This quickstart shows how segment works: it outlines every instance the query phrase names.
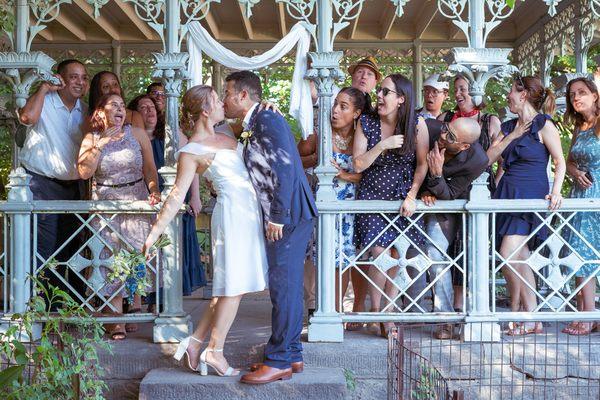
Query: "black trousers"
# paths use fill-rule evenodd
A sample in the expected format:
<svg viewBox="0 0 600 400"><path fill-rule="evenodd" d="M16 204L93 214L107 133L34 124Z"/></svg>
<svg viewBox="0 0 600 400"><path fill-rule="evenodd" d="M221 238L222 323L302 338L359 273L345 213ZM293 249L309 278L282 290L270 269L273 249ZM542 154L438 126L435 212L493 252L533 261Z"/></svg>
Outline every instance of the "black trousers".
<svg viewBox="0 0 600 400"><path fill-rule="evenodd" d="M32 260L32 265L39 269L48 258L53 258L60 262L67 262L77 251L82 244L79 235L72 236L79 226L78 220L74 214L51 214L39 213L37 217L37 247L33 253ZM32 177L30 185L34 200L80 200L83 186L83 180L62 181L27 171ZM65 266L61 266L54 271L44 270L40 275L48 284L66 291L77 301L78 294L84 298L86 285L79 277ZM56 251L65 243L67 244L58 252Z"/></svg>

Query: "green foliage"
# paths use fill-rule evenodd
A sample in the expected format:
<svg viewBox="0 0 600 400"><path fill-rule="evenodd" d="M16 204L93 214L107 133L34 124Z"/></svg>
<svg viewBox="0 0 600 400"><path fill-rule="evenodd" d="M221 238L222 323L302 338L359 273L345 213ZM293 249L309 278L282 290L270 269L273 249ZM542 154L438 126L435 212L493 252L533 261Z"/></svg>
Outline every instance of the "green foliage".
<svg viewBox="0 0 600 400"><path fill-rule="evenodd" d="M143 296L147 296L146 288L151 287L149 276L146 265L146 256L142 252L135 250L131 251L125 250L121 250L114 258L112 268L107 277L109 282L118 280L125 284L125 290L127 291L129 302L133 302L134 295L137 294ZM149 251L150 254L171 244L171 242L167 235L162 234Z"/></svg>
<svg viewBox="0 0 600 400"><path fill-rule="evenodd" d="M411 399L418 400L437 400L438 397L435 391L436 384L435 380L437 372L435 368L420 364L419 369L421 372L419 380L416 384L416 388L412 390L411 395Z"/></svg>
<svg viewBox="0 0 600 400"><path fill-rule="evenodd" d="M0 30L4 33L14 32L15 26L15 18L14 14L13 9L7 1L2 1L0 4Z"/></svg>
<svg viewBox="0 0 600 400"><path fill-rule="evenodd" d="M38 296L32 297L28 309L25 313L13 315L10 327L0 335L0 359L10 362L8 366L0 372L0 397L9 400L27 400L34 399L45 400L68 399L104 399L102 392L108 388L100 378L103 372L99 364L97 349L102 348L110 350L110 346L102 338L104 331L101 323L92 317L63 290L34 281ZM35 327L43 321L40 340L26 346L20 339L34 337ZM50 303L59 305L59 312L50 312ZM33 371L28 374L30 367Z"/></svg>
<svg viewBox="0 0 600 400"><path fill-rule="evenodd" d="M344 368L343 371L345 378L347 386L347 389L351 391L355 391L356 387L356 378L355 374L352 370Z"/></svg>

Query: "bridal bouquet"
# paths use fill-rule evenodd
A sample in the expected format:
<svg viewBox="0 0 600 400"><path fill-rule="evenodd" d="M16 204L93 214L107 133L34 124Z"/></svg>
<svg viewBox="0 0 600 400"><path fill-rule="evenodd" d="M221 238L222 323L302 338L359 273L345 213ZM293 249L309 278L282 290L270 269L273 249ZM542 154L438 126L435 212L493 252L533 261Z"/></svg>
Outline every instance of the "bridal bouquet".
<svg viewBox="0 0 600 400"><path fill-rule="evenodd" d="M112 271L108 275L108 281L120 280L125 285L125 289L128 295L128 300L131 305L134 295L138 294L142 296L146 295L146 288L150 286L149 275L146 266L146 259L143 253L136 251L121 250L114 258L112 267ZM171 242L167 235L162 234L154 244L150 250L152 252L165 247L171 244Z"/></svg>

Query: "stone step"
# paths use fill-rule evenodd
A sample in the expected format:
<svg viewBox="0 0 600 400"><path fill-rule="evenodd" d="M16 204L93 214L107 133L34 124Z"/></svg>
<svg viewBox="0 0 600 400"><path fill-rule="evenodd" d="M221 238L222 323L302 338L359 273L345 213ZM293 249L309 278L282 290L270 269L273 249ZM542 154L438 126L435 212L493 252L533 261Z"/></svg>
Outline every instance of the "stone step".
<svg viewBox="0 0 600 400"><path fill-rule="evenodd" d="M320 368L306 368L303 373L293 375L292 379L285 381L279 381L264 385L249 385L240 383L239 377L220 377L216 375L201 376L195 373L181 369L165 368L151 370L140 383L139 400L169 400L173 399L202 400L210 399L229 400L243 399L248 400L270 400L274 399L299 400L335 400L348 398L347 384L344 372L341 368L330 369Z"/></svg>

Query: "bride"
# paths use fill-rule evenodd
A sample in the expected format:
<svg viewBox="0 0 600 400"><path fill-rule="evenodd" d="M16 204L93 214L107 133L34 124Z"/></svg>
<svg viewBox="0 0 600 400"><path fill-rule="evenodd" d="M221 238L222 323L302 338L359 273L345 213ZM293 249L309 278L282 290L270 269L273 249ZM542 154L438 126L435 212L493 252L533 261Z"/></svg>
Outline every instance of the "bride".
<svg viewBox="0 0 600 400"><path fill-rule="evenodd" d="M218 198L211 218L213 268L213 297L193 334L180 343L174 357L179 360L186 354L189 368L206 376L209 365L220 376L238 375L240 371L229 366L223 354L224 343L238 309L243 293L262 291L267 288L267 263L261 214L256 194L238 148L238 141L228 136L214 131L213 127L224 119L223 104L210 86L198 85L188 90L182 100L183 128L193 132L187 144L179 150L176 182L164 204L145 242L144 253L148 251L180 209L195 174L199 173L211 182ZM200 354L201 347L210 331L210 340L205 350Z"/></svg>

